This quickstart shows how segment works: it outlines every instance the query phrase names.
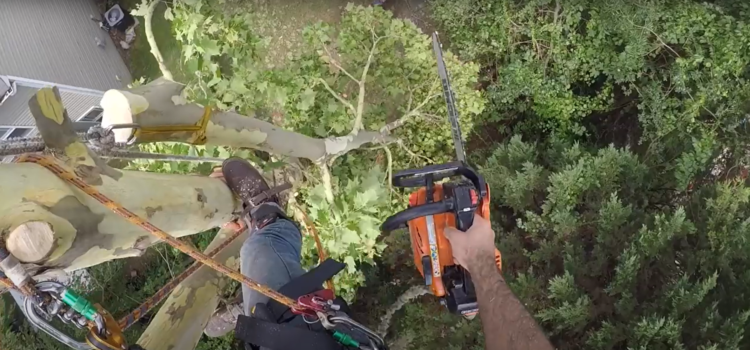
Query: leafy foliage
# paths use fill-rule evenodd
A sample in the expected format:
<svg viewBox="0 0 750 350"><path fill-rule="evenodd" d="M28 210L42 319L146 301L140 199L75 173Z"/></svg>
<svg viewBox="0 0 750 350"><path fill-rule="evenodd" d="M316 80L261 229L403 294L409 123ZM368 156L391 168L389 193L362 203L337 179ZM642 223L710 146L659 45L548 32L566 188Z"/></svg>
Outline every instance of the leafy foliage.
<svg viewBox="0 0 750 350"><path fill-rule="evenodd" d="M658 187L658 179L671 177L648 165L628 150L609 147L596 151L576 145L565 147L553 141L544 147L526 143L517 136L494 152L483 169L493 187L496 201L504 205L496 222L504 231L499 240L507 274L512 276L511 286L549 331L559 348L611 349L616 348L650 349L699 348L733 348L742 342L750 307L750 300L744 297L749 260L743 252L748 248L744 237L749 220L748 189L741 180L707 183L688 192L675 190L666 193ZM535 169L535 183L528 182L527 169Z"/></svg>
<svg viewBox="0 0 750 350"><path fill-rule="evenodd" d="M312 171L306 173L311 177L301 186L302 200L312 212L310 216L316 223L325 247L333 257L343 260L349 265L348 272L336 278L338 287L349 297L363 281L363 275L355 269L360 263L370 263L382 250L382 245L375 242L382 219L393 211L383 175L369 174L373 168L386 166L388 170L446 160L453 154L449 127L443 116L446 112L429 38L411 22L393 18L391 13L377 7L348 6L337 26L321 23L307 27L303 34L308 45L281 67L265 66L263 57L268 41L253 34L252 19L256 14L243 13L231 14L206 1L176 2L172 10L176 35L181 42L186 66L196 74L189 81L186 97L190 100L250 115L254 114L275 124L314 137L350 136L362 130L383 130L384 135L390 134L401 141L379 146L383 153L362 150L327 161L333 175ZM484 107L484 97L473 88L477 81L478 65L460 61L449 53L445 55L462 114L461 123L465 130L470 130ZM312 241L305 240L305 257L314 257ZM167 165L150 163L145 169L162 169ZM333 201L322 195L323 191L333 193Z"/></svg>
<svg viewBox="0 0 750 350"><path fill-rule="evenodd" d="M747 215L747 109L750 55L748 4L737 1L703 3L688 1L533 1L436 0L433 12L450 37L452 46L463 58L479 61L488 74L483 77L489 101L488 119L502 122L510 138L494 149L491 157L479 160L493 189L496 225L506 270L515 292L545 326L558 348L629 349L731 348L746 347L748 308L745 283Z"/></svg>
<svg viewBox="0 0 750 350"><path fill-rule="evenodd" d="M311 83L310 90L300 91L302 97L314 94L315 100L308 109L288 112L287 125L296 130L321 136L346 134L351 128L353 113L342 106L331 93L324 88L326 84L356 107L360 89L354 80L360 80L367 62L371 60L366 80L366 92L363 122L365 129L376 130L403 118L404 124L393 133L403 141L403 146L413 153L437 162L447 160L453 152L449 124L445 121L446 110L429 37L421 32L412 22L393 18L391 13L376 7L359 7L350 5L337 27L321 23L306 29L306 37L310 50L302 54L300 60L302 67L300 74ZM478 65L462 62L448 52L445 59L458 100L462 126L466 130L471 130L479 114L484 108L484 100L481 93L474 89L477 79ZM408 155L398 149L396 156L396 163ZM421 163L425 160L403 159Z"/></svg>
<svg viewBox="0 0 750 350"><path fill-rule="evenodd" d="M580 135L587 134L630 144L654 142L649 152L671 159L674 154L662 154L671 149L681 151L691 149L691 139L702 139L712 132L719 143L733 144L733 139L745 134L745 111L750 87L746 71L750 59L748 35L750 28L744 20L748 5L737 2L738 12L718 6L687 1L578 1L568 2L541 0L525 2L503 1L438 1L434 11L451 37L454 48L467 58L478 60L494 70L488 78L488 94L494 108L493 117L500 120L521 119L527 128ZM636 117L640 122L641 138L628 131ZM630 138L615 137L613 127L618 127Z"/></svg>
<svg viewBox="0 0 750 350"><path fill-rule="evenodd" d="M305 29L306 47L284 67L265 67L262 58L267 42L253 34L251 25L254 15L247 13L228 15L218 7L198 0L195 5L176 3L174 25L177 36L181 41L188 70L196 72L188 87L190 99L249 114L260 112L256 116L304 134L317 137L340 136L350 134L359 113L365 130L377 130L403 117L404 124L394 132L403 141L396 157L397 162L402 159L424 164L424 159L442 161L452 148L449 125L443 120L446 112L429 38L411 22L393 18L391 13L377 7L348 6L339 24L333 25L319 23ZM460 61L450 53L446 53L446 60L462 116L461 122L465 130L471 130L485 103L481 92L474 89L477 79L478 65ZM360 90L359 81L364 81L365 88L361 113L359 109ZM367 74L362 78L366 66Z"/></svg>
<svg viewBox="0 0 750 350"><path fill-rule="evenodd" d="M361 264L373 264L373 259L383 251L385 245L376 241L380 234L379 225L390 211L390 202L388 193L382 185L383 175L381 171L372 171L344 180L339 180L338 193L333 202L329 202L326 198L324 185L320 184L310 188L305 199L308 209L310 219L314 221L325 251L330 257L347 264L347 269L338 274L334 279L338 295L351 300L357 287L363 284L364 276L360 269ZM303 250L305 262L309 267L318 262L313 240L304 240Z"/></svg>

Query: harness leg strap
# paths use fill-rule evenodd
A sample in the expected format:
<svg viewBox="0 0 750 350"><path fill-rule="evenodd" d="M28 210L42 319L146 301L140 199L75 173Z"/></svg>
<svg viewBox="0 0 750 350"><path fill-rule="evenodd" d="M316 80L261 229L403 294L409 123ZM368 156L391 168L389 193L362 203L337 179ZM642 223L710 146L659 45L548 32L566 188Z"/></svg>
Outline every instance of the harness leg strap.
<svg viewBox="0 0 750 350"><path fill-rule="evenodd" d="M334 340L332 336L325 332L314 332L304 328L296 327L267 321L252 317L240 316L238 320L237 327L235 331L235 337L244 341L260 347L275 350L323 350L340 349L343 347Z"/></svg>
<svg viewBox="0 0 750 350"><path fill-rule="evenodd" d="M277 290L284 295L295 300L301 296L308 294L320 289L324 282L331 278L346 267L346 264L337 261L329 258L324 261L317 266L306 273L292 280ZM269 309L277 320L288 311L288 307L272 300L268 304Z"/></svg>

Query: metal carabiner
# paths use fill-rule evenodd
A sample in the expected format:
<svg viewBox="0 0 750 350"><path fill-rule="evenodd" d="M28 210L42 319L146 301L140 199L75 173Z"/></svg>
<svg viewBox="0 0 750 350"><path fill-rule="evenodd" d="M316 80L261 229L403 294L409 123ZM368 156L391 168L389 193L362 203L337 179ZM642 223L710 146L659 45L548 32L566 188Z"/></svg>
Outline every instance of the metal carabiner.
<svg viewBox="0 0 750 350"><path fill-rule="evenodd" d="M92 348L86 343L77 341L61 331L57 329L48 322L46 318L39 315L38 312L44 312L46 316L53 316L49 318L52 319L55 315L46 315L46 313L39 308L38 304L42 303L34 297L25 297L22 310L31 324L37 327L56 340L76 350L91 350Z"/></svg>
<svg viewBox="0 0 750 350"><path fill-rule="evenodd" d="M117 129L124 129L128 128L133 129L141 129L141 128L140 124L134 123L125 123L123 124L113 124L106 127L105 128L106 133L108 134L114 130ZM135 144L136 141L135 132L133 132L126 142L126 145L131 145Z"/></svg>
<svg viewBox="0 0 750 350"><path fill-rule="evenodd" d="M337 312L336 314L328 317L327 320L334 324L334 328L336 324L344 324L350 327L358 330L364 333L370 340L375 349L380 350L387 350L387 346L383 338L373 331L356 321L352 319L347 315L343 313Z"/></svg>

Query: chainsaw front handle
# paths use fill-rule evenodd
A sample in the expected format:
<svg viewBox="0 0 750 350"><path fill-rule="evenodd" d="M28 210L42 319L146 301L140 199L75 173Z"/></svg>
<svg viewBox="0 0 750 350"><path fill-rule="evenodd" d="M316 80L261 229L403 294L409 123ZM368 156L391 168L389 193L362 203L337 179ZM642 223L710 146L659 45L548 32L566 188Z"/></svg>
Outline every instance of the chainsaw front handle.
<svg viewBox="0 0 750 350"><path fill-rule="evenodd" d="M387 218L381 226L381 231L385 233L401 228L406 227L409 221L422 217L450 212L453 210L453 202L441 201L439 202L434 202L408 208Z"/></svg>

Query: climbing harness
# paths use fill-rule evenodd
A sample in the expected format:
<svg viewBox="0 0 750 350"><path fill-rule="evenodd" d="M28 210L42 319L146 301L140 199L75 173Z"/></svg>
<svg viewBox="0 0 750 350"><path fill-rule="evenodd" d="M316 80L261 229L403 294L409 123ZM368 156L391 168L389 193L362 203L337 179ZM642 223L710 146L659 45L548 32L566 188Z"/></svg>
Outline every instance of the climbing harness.
<svg viewBox="0 0 750 350"><path fill-rule="evenodd" d="M386 349L385 344L379 336L339 311L333 302L333 290L324 290L301 296L296 300L251 279L218 262L212 258L175 238L101 193L58 162L54 157L36 154L23 154L14 161L18 163L32 163L42 166L64 181L85 193L126 220L147 231L160 240L193 258L197 262L189 269L197 269L201 265L205 265L288 308L292 313L309 317L316 317L326 329L333 332L335 339L345 345L352 346L356 343L359 349ZM33 294L27 293L24 305L24 311L30 320L56 339L76 349L125 349L122 331L131 325L165 297L171 289L190 274L184 273L130 314L118 322L100 306L92 304L59 283L53 282L41 282L35 286ZM53 327L48 323L56 316L65 322L90 330L85 343L76 341ZM334 330L338 329L342 323L353 329L359 329L368 336L370 344L360 345L356 342L350 342L345 334L337 334ZM316 244L320 247L317 233L307 217L308 228L316 238ZM14 283L0 279L0 284L8 286Z"/></svg>

